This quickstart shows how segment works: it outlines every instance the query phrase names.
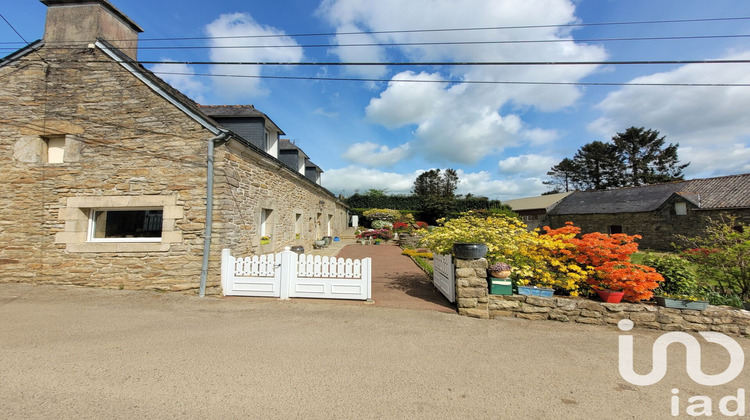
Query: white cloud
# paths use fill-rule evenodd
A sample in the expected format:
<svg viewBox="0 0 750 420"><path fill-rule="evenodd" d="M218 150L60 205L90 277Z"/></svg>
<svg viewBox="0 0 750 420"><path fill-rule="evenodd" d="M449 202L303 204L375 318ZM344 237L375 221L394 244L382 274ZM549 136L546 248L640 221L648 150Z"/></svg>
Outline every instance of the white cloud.
<svg viewBox="0 0 750 420"><path fill-rule="evenodd" d="M556 159L548 156L544 156L533 154L524 155L509 157L498 162L498 166L501 173L508 174L530 174L528 175L545 174L553 166L559 162Z"/></svg>
<svg viewBox="0 0 750 420"><path fill-rule="evenodd" d="M679 155L681 160L694 162L685 170L689 174L734 173L747 171L747 150L750 145L750 115L747 111L747 106L750 102L750 89L743 87L674 87L626 86L608 95L596 108L602 111L602 116L589 124L587 128L591 131L609 138L631 126L641 126L657 130L667 137L667 143L680 143ZM632 83L750 83L750 64L688 64L671 71L658 73L633 79ZM719 57L723 59L750 59L750 51Z"/></svg>
<svg viewBox="0 0 750 420"><path fill-rule="evenodd" d="M507 177L501 180L493 179L492 174L487 171L483 171L468 173L461 170L457 170L460 182L457 191L458 194L466 194L470 193L477 196L485 196L492 199L507 200L515 198L525 197L539 195L548 189L542 183L541 179L529 176L523 176Z"/></svg>
<svg viewBox="0 0 750 420"><path fill-rule="evenodd" d="M409 144L404 144L393 148L383 145L379 145L371 142L355 143L347 149L341 156L348 161L370 167L390 167L407 157L410 148Z"/></svg>
<svg viewBox="0 0 750 420"><path fill-rule="evenodd" d="M421 169L410 173L401 174L356 166L349 166L344 168L334 169L327 169L324 174L323 185L336 194L343 193L347 195L353 194L357 190L363 192L369 189L385 189L388 194L409 194L418 175L425 171ZM508 200L508 199L538 195L547 190L541 179L521 176L501 180L493 179L491 173L486 171L472 172L468 173L460 169L456 171L460 181L456 194L465 194L470 193L477 196L486 196L492 199Z"/></svg>
<svg viewBox="0 0 750 420"><path fill-rule="evenodd" d="M508 104L551 111L572 105L583 94L577 86L495 84L398 83L391 81L385 91L371 100L366 113L370 120L390 128L415 125L413 148L425 153L426 157L434 161L474 163L509 146L517 146L524 142L540 144L556 137L555 133L527 126L516 114L502 114L498 111ZM396 28L440 29L547 24L565 24L577 21L573 3L567 0L466 0L458 8L453 0L421 1L382 0L378 2L325 0L318 12L337 28L354 27L371 31L386 31ZM428 60L445 61L603 60L607 55L601 47L572 42L528 44L423 45L379 47L377 54L412 61ZM597 66L486 66L464 67L457 66L446 69L432 69L418 73L403 71L391 79L499 81L576 81L594 72ZM526 39L570 39L569 30L552 27L528 29L480 31L373 33L367 35L382 43L407 43L453 41L504 41ZM353 34L346 42L358 42Z"/></svg>
<svg viewBox="0 0 750 420"><path fill-rule="evenodd" d="M198 103L204 103L204 95L207 91L207 87L195 76L195 72L190 66L183 64L155 64L150 70L170 85ZM161 61L173 61L168 59L164 59Z"/></svg>
<svg viewBox="0 0 750 420"><path fill-rule="evenodd" d="M418 173L401 174L365 168L361 166L349 166L342 168L325 170L323 181L323 186L336 194L342 193L351 194L356 190L363 192L369 189L384 189L390 194L409 194Z"/></svg>
<svg viewBox="0 0 750 420"><path fill-rule="evenodd" d="M313 115L314 114L322 115L329 118L333 118L338 117L339 113L331 111L327 111L321 107L319 107L313 111Z"/></svg>
<svg viewBox="0 0 750 420"><path fill-rule="evenodd" d="M292 38L285 36L285 32L279 29L257 23L249 13L234 13L221 15L216 20L206 26L207 35L212 37L211 41L210 60L224 62L260 62L264 61L297 62L302 60L304 54L302 49ZM260 79L251 76L260 76L262 72L268 71L260 66L242 65L213 65L210 72L215 75L226 74L240 75L252 77L214 77L214 84L217 96L222 100L235 101L241 98L268 94L268 90L263 85ZM268 46L268 48L231 48L248 44L249 40L242 36L264 36L251 39L253 45ZM271 47L280 45L284 47Z"/></svg>

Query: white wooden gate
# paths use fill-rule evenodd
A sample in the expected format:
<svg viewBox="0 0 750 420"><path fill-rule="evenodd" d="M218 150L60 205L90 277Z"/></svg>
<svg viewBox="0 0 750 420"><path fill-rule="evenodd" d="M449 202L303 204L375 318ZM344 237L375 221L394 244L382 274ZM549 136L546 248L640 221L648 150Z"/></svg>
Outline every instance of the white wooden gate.
<svg viewBox="0 0 750 420"><path fill-rule="evenodd" d="M365 300L371 300L371 258L358 260L297 254L288 250L277 254L238 258L233 257L228 249L223 249L222 254L222 286L224 295L243 296L257 296L278 297L285 299L294 297Z"/></svg>
<svg viewBox="0 0 750 420"><path fill-rule="evenodd" d="M452 255L448 254L448 255L435 254L433 261L433 285L452 303L456 302L455 291L455 272Z"/></svg>

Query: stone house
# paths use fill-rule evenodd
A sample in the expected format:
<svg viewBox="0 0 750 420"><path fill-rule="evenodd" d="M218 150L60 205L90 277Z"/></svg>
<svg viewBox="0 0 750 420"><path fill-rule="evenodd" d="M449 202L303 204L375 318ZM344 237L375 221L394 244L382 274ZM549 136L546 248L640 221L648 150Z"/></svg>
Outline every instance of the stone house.
<svg viewBox="0 0 750 420"><path fill-rule="evenodd" d="M503 204L510 206L513 211L519 215L523 222L527 225L527 229L532 230L543 227L542 222L546 220L547 213L553 209L561 200L573 192L565 192L561 193L550 194L534 197L528 197L503 201Z"/></svg>
<svg viewBox="0 0 750 420"><path fill-rule="evenodd" d="M639 243L642 249L673 250L672 243L676 241L675 235L697 236L702 233L710 219L716 220L727 214L739 217L741 222L750 224L750 174L735 175L599 191L577 191L564 198L547 216L547 221L551 227L562 227L568 220L580 227L584 233L592 232L637 234L643 236Z"/></svg>
<svg viewBox="0 0 750 420"><path fill-rule="evenodd" d="M284 132L268 117L251 107L201 107L137 63L138 34L141 28L106 0L41 0L48 8L44 38L0 60L0 147L3 153L0 216L0 280L142 289L219 291L221 248L230 248L235 255L272 253L292 244L310 247L314 240L326 235L340 235L347 225L347 207L330 192L278 160L278 136ZM271 236L270 244L261 244L261 236Z"/></svg>

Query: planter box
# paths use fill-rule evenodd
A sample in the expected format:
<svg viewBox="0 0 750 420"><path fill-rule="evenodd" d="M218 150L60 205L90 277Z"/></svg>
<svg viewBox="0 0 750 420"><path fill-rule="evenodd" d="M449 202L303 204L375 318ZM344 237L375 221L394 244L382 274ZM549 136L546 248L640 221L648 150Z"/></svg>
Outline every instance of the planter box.
<svg viewBox="0 0 750 420"><path fill-rule="evenodd" d="M495 295L512 295L512 281L508 279L490 278L490 294Z"/></svg>
<svg viewBox="0 0 750 420"><path fill-rule="evenodd" d="M526 286L518 286L518 294L521 295L535 296L546 297L552 297L555 289L549 288L542 288Z"/></svg>
<svg viewBox="0 0 750 420"><path fill-rule="evenodd" d="M658 305L663 307L680 309L699 310L701 311L706 309L708 305L708 301L694 301L664 297L660 296L653 297Z"/></svg>

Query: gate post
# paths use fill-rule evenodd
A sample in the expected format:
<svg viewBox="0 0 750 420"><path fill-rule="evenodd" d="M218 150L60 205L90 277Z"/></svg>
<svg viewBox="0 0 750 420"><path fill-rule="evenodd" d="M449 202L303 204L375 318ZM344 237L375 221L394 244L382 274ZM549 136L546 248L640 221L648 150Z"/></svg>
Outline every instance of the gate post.
<svg viewBox="0 0 750 420"><path fill-rule="evenodd" d="M295 284L297 275L297 253L291 251L291 247L285 247L284 251L281 253L280 270L280 299L289 299L291 287Z"/></svg>
<svg viewBox="0 0 750 420"><path fill-rule="evenodd" d="M485 258L470 260L461 259L455 258L455 274L457 306L459 315L486 319L489 318L489 297L487 279L487 272L488 262Z"/></svg>
<svg viewBox="0 0 750 420"><path fill-rule="evenodd" d="M221 278L222 294L226 297L230 281L230 276L233 276L234 266L234 262L229 249L223 249L221 256Z"/></svg>

